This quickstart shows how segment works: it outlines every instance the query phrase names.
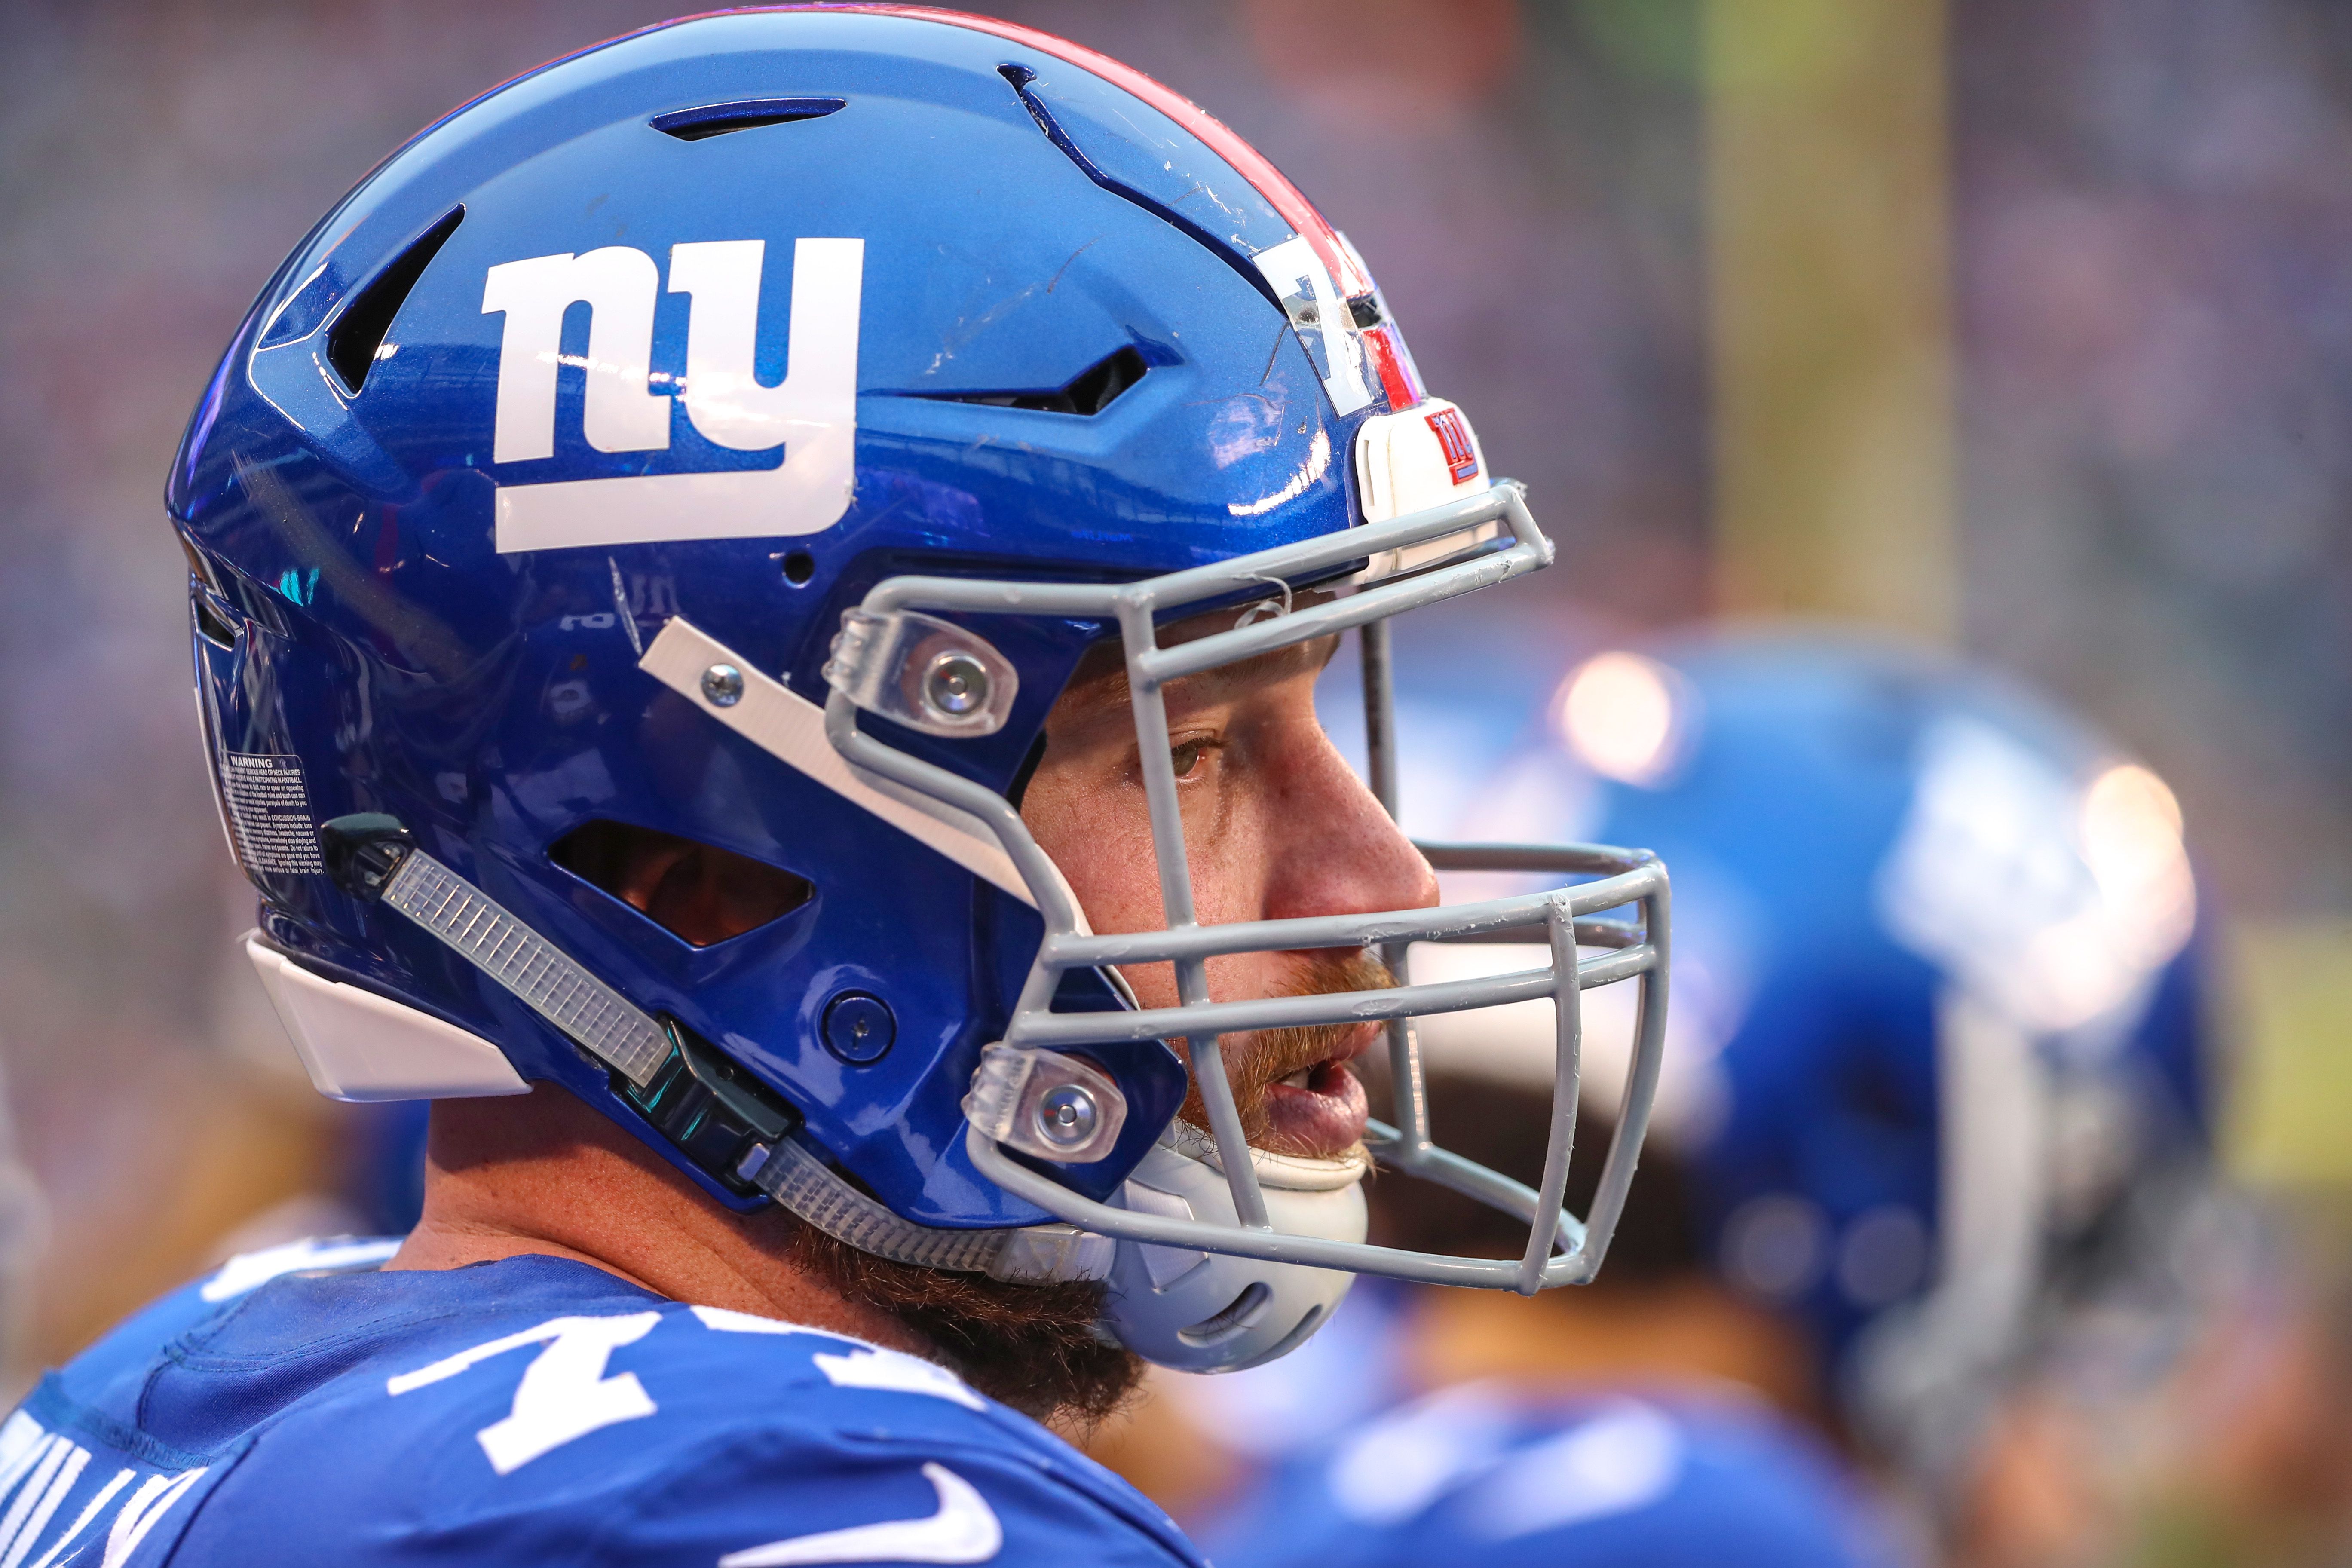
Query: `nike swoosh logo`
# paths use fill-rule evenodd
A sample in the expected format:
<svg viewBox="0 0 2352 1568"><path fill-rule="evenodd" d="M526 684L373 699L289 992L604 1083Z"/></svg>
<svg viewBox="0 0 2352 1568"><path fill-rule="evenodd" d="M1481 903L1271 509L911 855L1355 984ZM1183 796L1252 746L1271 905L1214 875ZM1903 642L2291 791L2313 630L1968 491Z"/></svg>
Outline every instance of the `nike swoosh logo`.
<svg viewBox="0 0 2352 1568"><path fill-rule="evenodd" d="M788 1568L792 1565L889 1562L933 1564L982 1563L995 1557L1003 1543L1003 1531L996 1516L976 1489L941 1464L925 1463L920 1471L937 1491L939 1510L928 1518L879 1522L782 1540L727 1554L719 1560L719 1568Z"/></svg>

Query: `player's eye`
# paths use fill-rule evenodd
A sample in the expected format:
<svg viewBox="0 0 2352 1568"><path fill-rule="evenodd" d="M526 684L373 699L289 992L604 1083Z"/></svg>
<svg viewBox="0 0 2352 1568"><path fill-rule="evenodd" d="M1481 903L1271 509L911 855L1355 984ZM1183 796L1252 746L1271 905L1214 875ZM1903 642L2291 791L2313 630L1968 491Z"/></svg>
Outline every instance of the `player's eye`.
<svg viewBox="0 0 2352 1568"><path fill-rule="evenodd" d="M1199 737L1187 740L1171 747L1171 764L1175 776L1180 780L1189 778L1195 774L1204 755L1215 743L1208 737Z"/></svg>

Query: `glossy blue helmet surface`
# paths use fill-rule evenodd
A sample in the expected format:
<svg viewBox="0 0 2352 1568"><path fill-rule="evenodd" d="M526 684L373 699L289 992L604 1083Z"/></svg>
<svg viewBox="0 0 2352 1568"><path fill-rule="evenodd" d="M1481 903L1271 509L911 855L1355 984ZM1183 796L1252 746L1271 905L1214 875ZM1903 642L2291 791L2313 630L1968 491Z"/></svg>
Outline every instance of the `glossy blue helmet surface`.
<svg viewBox="0 0 2352 1568"><path fill-rule="evenodd" d="M1677 954L1660 1126L1690 1164L1702 1224L1726 1278L1808 1323L1828 1372L1853 1388L1861 1342L1877 1325L1924 1319L1945 1282L2018 1275L2018 1289L1981 1305L1980 1322L2020 1313L2047 1250L2090 1223L2134 1172L2203 1149L2210 1113L2193 886L2168 791L2086 726L2012 685L1937 656L1894 645L1811 633L1692 636L1585 659L1540 704L1454 718L1488 746L1455 748L1478 782L1424 780L1423 797L1456 797L1453 821L1419 827L1523 840L1566 833L1653 849L1675 868ZM1438 1020L1423 1027L1433 1069L1444 1069L1450 1037Z"/></svg>
<svg viewBox="0 0 2352 1568"><path fill-rule="evenodd" d="M1120 582L1335 532L1358 521L1347 458L1355 427L1393 400L1411 370L1350 251L1228 132L1086 50L976 19L856 6L719 14L634 34L538 69L453 112L388 159L320 223L264 289L205 393L172 474L168 504L194 567L196 673L207 738L269 942L313 972L392 997L495 1043L525 1079L557 1081L647 1137L724 1203L758 1202L676 1153L565 1037L449 950L321 874L314 830L348 813L378 813L647 1010L716 1045L807 1115L807 1136L901 1217L936 1227L1023 1226L1044 1216L971 1168L958 1103L1038 943L1035 910L745 742L638 668L646 643L677 616L816 701L841 613L891 574ZM803 879L806 900L751 931L698 948L550 858L568 834L600 820L679 836ZM1010 717L986 738L947 741L868 717L894 745L996 790L1015 790L1055 699L1102 624L992 617L988 636L1019 673ZM1115 1188L1182 1098L1183 1068L1164 1044L1102 1050L1133 1111L1117 1152L1068 1180L1097 1197ZM1269 285L1268 250L1306 243L1338 294L1347 338Z"/></svg>

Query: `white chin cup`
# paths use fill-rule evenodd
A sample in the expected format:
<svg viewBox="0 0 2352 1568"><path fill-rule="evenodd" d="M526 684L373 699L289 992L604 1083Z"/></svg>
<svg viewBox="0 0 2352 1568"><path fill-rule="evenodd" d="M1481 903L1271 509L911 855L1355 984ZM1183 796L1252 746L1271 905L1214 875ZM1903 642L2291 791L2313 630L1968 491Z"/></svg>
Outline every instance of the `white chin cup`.
<svg viewBox="0 0 2352 1568"><path fill-rule="evenodd" d="M1352 1273L1122 1240L1117 1245L1103 1323L1123 1345L1153 1363L1192 1373L1239 1371L1287 1354L1326 1321L1354 1282ZM1366 1238L1367 1211L1360 1184L1370 1162L1360 1149L1344 1159L1313 1159L1250 1151L1272 1226L1277 1232L1353 1242ZM1149 1152L1125 1184L1118 1204L1134 1212L1238 1226L1239 1221L1226 1178L1215 1163L1213 1140L1178 1121Z"/></svg>

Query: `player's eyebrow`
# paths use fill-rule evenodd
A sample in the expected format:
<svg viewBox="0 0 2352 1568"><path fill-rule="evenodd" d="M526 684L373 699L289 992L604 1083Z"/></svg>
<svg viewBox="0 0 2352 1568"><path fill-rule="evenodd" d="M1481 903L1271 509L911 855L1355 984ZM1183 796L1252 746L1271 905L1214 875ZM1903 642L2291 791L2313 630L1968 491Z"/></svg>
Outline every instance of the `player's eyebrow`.
<svg viewBox="0 0 2352 1568"><path fill-rule="evenodd" d="M1255 655L1171 681L1167 688L1171 708L1202 706L1222 700L1233 694L1287 679L1295 674L1318 672L1337 652L1339 639L1336 634ZM1068 728L1087 729L1115 717L1123 719L1130 710L1131 689L1120 642L1114 637L1089 649L1053 709L1048 722ZM1162 646L1188 638L1163 638Z"/></svg>

